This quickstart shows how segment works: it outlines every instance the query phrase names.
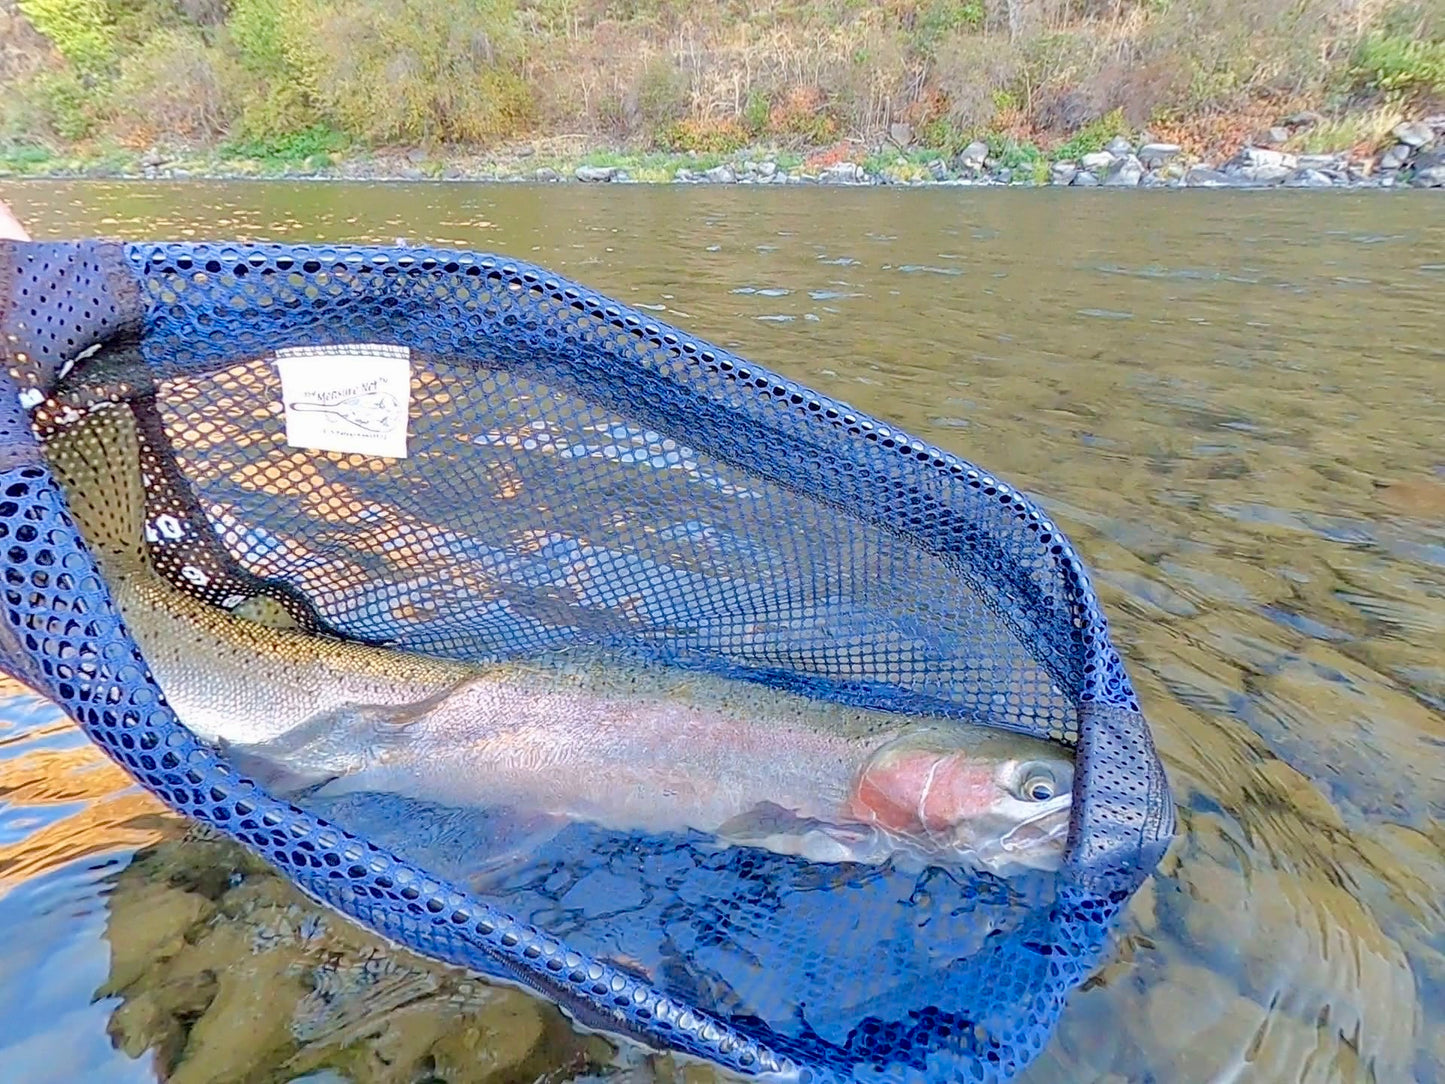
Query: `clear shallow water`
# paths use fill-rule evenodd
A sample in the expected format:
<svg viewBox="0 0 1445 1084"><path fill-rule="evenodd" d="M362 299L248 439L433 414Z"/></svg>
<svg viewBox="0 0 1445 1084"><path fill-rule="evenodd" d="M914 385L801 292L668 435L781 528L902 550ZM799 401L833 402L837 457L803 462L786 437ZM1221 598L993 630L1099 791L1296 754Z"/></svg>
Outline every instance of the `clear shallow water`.
<svg viewBox="0 0 1445 1084"><path fill-rule="evenodd" d="M968 456L1031 493L1058 519L1088 560L1181 802L1182 838L1131 906L1116 946L1097 977L1076 994L1030 1081L1435 1081L1445 1073L1445 708L1445 333L1445 208L1427 195L867 191L419 186L70 184L0 186L37 234L440 243L509 253L549 266ZM295 1080L328 1067L353 1080L567 1079L617 1062L607 1045L572 1034L558 1014L520 994L494 991L385 947L318 909L223 845L184 840L186 827L136 791L51 710L13 694L0 708L0 1065L17 1080ZM625 1070L650 1077L681 1072L665 1061Z"/></svg>

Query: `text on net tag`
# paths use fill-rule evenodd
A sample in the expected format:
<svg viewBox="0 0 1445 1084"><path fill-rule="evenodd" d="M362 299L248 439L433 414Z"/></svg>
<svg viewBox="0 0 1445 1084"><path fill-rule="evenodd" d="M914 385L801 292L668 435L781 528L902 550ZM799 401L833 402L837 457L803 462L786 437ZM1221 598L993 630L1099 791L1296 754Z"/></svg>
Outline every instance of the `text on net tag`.
<svg viewBox="0 0 1445 1084"><path fill-rule="evenodd" d="M381 343L280 348L275 354L281 382L287 444L294 447L397 458L406 458L410 387L410 349Z"/></svg>

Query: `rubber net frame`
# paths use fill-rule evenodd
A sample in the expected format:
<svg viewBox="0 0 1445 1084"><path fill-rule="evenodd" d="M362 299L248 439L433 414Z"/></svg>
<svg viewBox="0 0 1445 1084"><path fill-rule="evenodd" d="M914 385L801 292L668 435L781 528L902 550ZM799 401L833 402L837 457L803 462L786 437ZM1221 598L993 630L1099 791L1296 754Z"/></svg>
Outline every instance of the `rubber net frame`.
<svg viewBox="0 0 1445 1084"><path fill-rule="evenodd" d="M544 993L583 1025L706 1059L745 1075L809 1079L1006 1080L1038 1053L1070 989L1089 974L1113 916L1162 855L1173 832L1173 809L1162 767L1084 568L1067 539L1029 499L980 468L829 398L541 269L480 253L359 247L81 243L0 245L3 352L12 392L0 398L0 537L7 550L0 665L62 705L102 748L173 809L219 829L273 862L305 892L411 949ZM1052 902L960 963L959 989L993 990L958 1013L945 1004L901 1014L872 1005L843 1039L699 1009L677 993L610 964L253 785L179 725L150 676L44 467L28 411L44 416L120 398L135 403L160 475L154 502L186 529L155 534L157 566L204 598L260 593L272 595L303 627L452 656L519 653L572 640L630 644L667 663L701 666L825 697L899 710L931 710L1046 736L1076 746L1077 773L1065 869ZM175 392L270 364L278 347L388 342L410 348L415 365L450 377L448 393L420 405L444 413L460 378L486 385L485 404L515 403L518 389L563 396L595 440L577 459L644 462L662 439L671 469L683 458L690 485L733 496L748 484L840 514L892 575L941 568L963 602L937 610L907 599L870 620L869 576L835 577L799 595L786 573L758 591L705 599L712 620L658 637L638 634L639 616L597 622L572 594L568 621L557 619L555 591L460 639L429 624L378 625L375 607L344 606L345 592L323 601L270 570L204 511L176 446ZM881 681L830 664L817 639L820 624L828 636L879 652ZM647 566L627 583L651 588L639 623L657 630L658 598L684 582ZM1030 683L997 677L999 642L1026 647ZM738 636L782 599L792 610L766 637ZM543 437L535 418L509 417L509 436ZM992 639L971 643L968 626L982 621Z"/></svg>

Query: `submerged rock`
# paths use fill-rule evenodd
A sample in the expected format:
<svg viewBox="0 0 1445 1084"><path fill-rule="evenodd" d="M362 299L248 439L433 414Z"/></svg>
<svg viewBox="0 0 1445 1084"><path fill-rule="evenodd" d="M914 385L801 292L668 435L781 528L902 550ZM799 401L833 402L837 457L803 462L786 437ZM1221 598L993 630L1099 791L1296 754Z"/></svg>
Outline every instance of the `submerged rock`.
<svg viewBox="0 0 1445 1084"><path fill-rule="evenodd" d="M125 907L111 907L106 933L111 945L111 963L109 977L102 990L106 993L114 993L125 989L151 971L162 966L186 947L186 933L210 917L216 909L212 900L197 892L181 890L169 884L141 883L136 885Z"/></svg>
<svg viewBox="0 0 1445 1084"><path fill-rule="evenodd" d="M134 1059L149 1055L158 1078L181 1084L212 1084L253 1080L340 1079L365 1084L444 1079L499 1084L545 1079L566 1064L570 1076L592 1072L602 1075L617 1059L610 1042L575 1032L553 1006L527 993L486 983L393 946L309 902L292 885L230 843L194 840L164 843L136 857L106 899L112 965L101 995L114 1000L108 1031L114 1044Z"/></svg>

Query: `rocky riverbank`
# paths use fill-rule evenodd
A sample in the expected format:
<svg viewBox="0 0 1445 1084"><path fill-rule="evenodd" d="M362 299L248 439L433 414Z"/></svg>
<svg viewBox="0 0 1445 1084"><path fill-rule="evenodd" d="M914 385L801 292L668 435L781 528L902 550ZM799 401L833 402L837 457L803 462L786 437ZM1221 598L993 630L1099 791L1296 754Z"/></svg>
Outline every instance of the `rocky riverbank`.
<svg viewBox="0 0 1445 1084"><path fill-rule="evenodd" d="M1379 156L1355 157L1348 152L1325 154L1294 154L1269 147L1247 146L1220 163L1185 160L1178 145L1163 143L1135 144L1120 137L1100 151L1047 163L1046 179L1038 171L999 164L982 142L970 145L951 164L940 157L925 163L922 177L906 158L873 172L857 162L843 161L812 172L804 168L784 170L771 160L724 163L702 171L679 167L672 179L673 183L894 185L1031 186L1043 183L1053 186L1143 188L1297 187L1304 188L1361 187L1388 188L1403 185L1425 188L1445 187L1445 149L1437 133L1445 131L1445 116L1437 128L1401 125L1400 141ZM572 171L572 178L582 183L633 181L626 168L583 165ZM497 179L554 182L568 179L556 169L543 167L531 177L517 175Z"/></svg>
<svg viewBox="0 0 1445 1084"><path fill-rule="evenodd" d="M1278 149L1292 134L1288 125L1271 129L1226 158L1188 158L1179 145L1160 142L1136 142L1119 136L1102 149L1073 158L1037 159L1012 165L980 141L972 143L950 161L940 156L922 164L921 176L917 163L902 155L871 172L861 163L845 160L811 171L804 167L785 171L770 159L720 164L705 170L679 168L671 179L676 183L903 185L1035 185L1136 188L1179 187L1202 188L1239 187L1445 187L1445 114L1398 125L1393 132L1395 142L1380 154L1356 155L1349 152L1297 154ZM633 179L625 167L580 166L571 176L581 182L625 182ZM565 179L556 169L541 168L530 179L549 182Z"/></svg>
<svg viewBox="0 0 1445 1084"><path fill-rule="evenodd" d="M849 142L803 154L757 148L731 155L639 154L611 151L556 152L523 144L491 155L453 154L446 150L378 150L340 156L317 154L299 162L234 158L153 149L142 154L24 161L0 158L0 177L76 177L163 180L248 178L389 181L463 181L501 183L628 183L892 186L1050 186L1132 188L1445 188L1445 113L1399 123L1381 148L1300 154L1288 149L1316 120L1304 113L1254 135L1243 147L1211 155L1190 155L1179 144L1118 136L1099 149L1076 155L1049 154L1030 144L974 142L952 155L895 144L870 148Z"/></svg>

